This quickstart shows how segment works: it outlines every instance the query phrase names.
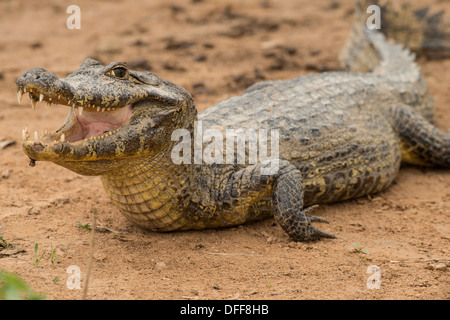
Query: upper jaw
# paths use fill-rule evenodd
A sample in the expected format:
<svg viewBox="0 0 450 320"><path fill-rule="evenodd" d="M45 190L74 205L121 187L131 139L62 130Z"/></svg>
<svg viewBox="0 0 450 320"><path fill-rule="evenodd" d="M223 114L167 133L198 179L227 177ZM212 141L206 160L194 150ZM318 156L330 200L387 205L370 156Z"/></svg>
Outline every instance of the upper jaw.
<svg viewBox="0 0 450 320"><path fill-rule="evenodd" d="M22 148L31 160L30 165L34 165L35 160L59 161L68 162L76 159L97 160L98 150L106 150L102 145L109 145L116 139L114 135L120 135L119 130L126 125L132 117L134 108L132 104L123 101L124 106L118 107L112 107L91 103L87 100L77 99L71 90L70 86L57 78L53 79L53 85L39 85L39 83L22 81L17 80L17 97L20 104L24 94L28 93L32 108L36 109L38 102L45 102L50 106L54 104L63 105L71 107L69 114L60 128L52 133L46 130L42 136L35 131L30 134L27 128L22 130Z"/></svg>
<svg viewBox="0 0 450 320"><path fill-rule="evenodd" d="M37 102L45 102L50 106L54 104L72 107L69 115L59 130L52 133L46 133L40 137L36 131L30 138L26 127L21 133L25 144L30 140L36 144L75 143L81 144L83 140L101 138L105 134L109 134L122 125L131 117L133 99L124 94L120 97L108 95L111 91L107 83L112 81L107 79L102 82L98 79L99 75L96 69L101 67L95 67L88 72L78 70L63 80L54 74L42 68L34 68L22 74L16 81L18 102L22 102L23 94L28 93L32 108L36 109ZM98 130L86 130L86 125L91 128L97 116L99 123L105 123L103 131L101 126ZM97 82L103 85L95 85Z"/></svg>
<svg viewBox="0 0 450 320"><path fill-rule="evenodd" d="M114 108L98 105L80 100L68 98L66 94L45 90L45 88L38 88L28 85L17 87L17 94L18 102L21 103L24 94L28 93L33 110L35 110L38 102L46 102L48 106L54 104L70 106L72 108L68 117L63 125L57 132L62 132L58 135L58 139L64 142L67 135L64 131L68 124L78 124L82 126L91 126L95 122L105 123L105 129L115 129L124 124L131 117L132 111L132 103L119 108L114 106ZM23 139L26 140L28 132L24 128L23 135ZM88 138L92 135L83 135L79 137L82 139ZM94 133L92 137L99 136L103 131ZM80 139L71 139L71 143ZM34 134L36 138L37 133Z"/></svg>
<svg viewBox="0 0 450 320"><path fill-rule="evenodd" d="M37 83L34 81L27 81L26 77L23 76L16 81L17 89L17 98L19 103L21 103L23 94L28 93L33 110L36 108L37 102L46 102L50 107L52 104L65 105L73 108L77 108L80 115L81 116L84 110L102 112L109 111L120 108L128 104L126 100L122 99L123 102L116 102L113 106L109 104L101 104L102 97L91 97L88 99L81 97L74 93L75 91L67 82L63 81L56 77L52 82L43 82Z"/></svg>

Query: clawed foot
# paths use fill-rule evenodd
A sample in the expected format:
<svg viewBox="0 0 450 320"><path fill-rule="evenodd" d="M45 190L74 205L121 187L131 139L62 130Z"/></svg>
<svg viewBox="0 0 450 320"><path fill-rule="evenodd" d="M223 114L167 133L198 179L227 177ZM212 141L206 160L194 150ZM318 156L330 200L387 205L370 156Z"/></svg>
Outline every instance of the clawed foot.
<svg viewBox="0 0 450 320"><path fill-rule="evenodd" d="M332 234L322 231L312 226L310 222L330 223L326 219L315 216L307 216L307 214L313 210L318 207L318 205L314 205L305 209L301 211L307 221L306 226L300 228L294 233L288 235L295 241L305 241L318 240L321 238L330 238L334 239L338 238Z"/></svg>

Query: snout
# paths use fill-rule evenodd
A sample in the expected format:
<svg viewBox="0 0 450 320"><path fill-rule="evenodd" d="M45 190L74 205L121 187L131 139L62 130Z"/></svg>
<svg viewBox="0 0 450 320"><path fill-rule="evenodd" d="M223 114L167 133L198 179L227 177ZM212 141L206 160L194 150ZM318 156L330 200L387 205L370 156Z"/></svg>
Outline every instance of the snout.
<svg viewBox="0 0 450 320"><path fill-rule="evenodd" d="M16 82L17 87L22 88L29 86L40 87L44 88L51 85L55 85L60 79L54 74L42 68L34 68L27 71L20 76Z"/></svg>
<svg viewBox="0 0 450 320"><path fill-rule="evenodd" d="M54 98L56 103L57 98L63 96L65 101L66 101L72 98L72 91L70 85L60 79L54 74L42 68L34 68L29 70L24 73L17 79L16 84L19 93L25 92L34 93L33 98L38 101L40 93L47 97Z"/></svg>

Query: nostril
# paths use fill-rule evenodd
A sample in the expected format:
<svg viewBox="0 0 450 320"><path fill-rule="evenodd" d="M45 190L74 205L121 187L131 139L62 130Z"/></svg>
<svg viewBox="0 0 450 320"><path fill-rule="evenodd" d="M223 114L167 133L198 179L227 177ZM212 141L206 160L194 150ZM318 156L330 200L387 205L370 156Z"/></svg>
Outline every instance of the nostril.
<svg viewBox="0 0 450 320"><path fill-rule="evenodd" d="M37 75L36 78L36 80L40 79L40 75Z"/></svg>

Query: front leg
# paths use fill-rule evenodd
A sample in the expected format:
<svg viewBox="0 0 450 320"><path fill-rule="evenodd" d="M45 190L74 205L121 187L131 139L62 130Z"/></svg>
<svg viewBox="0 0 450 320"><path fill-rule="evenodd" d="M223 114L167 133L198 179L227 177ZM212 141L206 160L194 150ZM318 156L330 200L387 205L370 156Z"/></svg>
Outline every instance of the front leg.
<svg viewBox="0 0 450 320"><path fill-rule="evenodd" d="M252 212L252 205L264 199L271 199L273 214L275 219L280 225L294 241L301 241L314 240L325 237L328 238L336 238L332 235L321 231L312 226L310 222L328 222L324 219L313 216L309 217L307 215L315 206L307 208L303 208L303 190L302 177L300 171L286 160L280 160L278 171L272 175L265 175L261 174L261 170L270 164L265 162L249 166L243 169L237 171L230 175L219 201L232 209L226 218L236 221L247 221L256 212Z"/></svg>
<svg viewBox="0 0 450 320"><path fill-rule="evenodd" d="M303 190L302 177L300 172L297 168L285 161L281 166L274 182L272 198L273 196L274 215L275 219L291 238L292 240L297 241L316 240L322 238L337 238L333 235L322 231L313 227L310 222L329 222L325 219L313 216L308 217L307 214L317 206L313 206L306 208L303 207Z"/></svg>

